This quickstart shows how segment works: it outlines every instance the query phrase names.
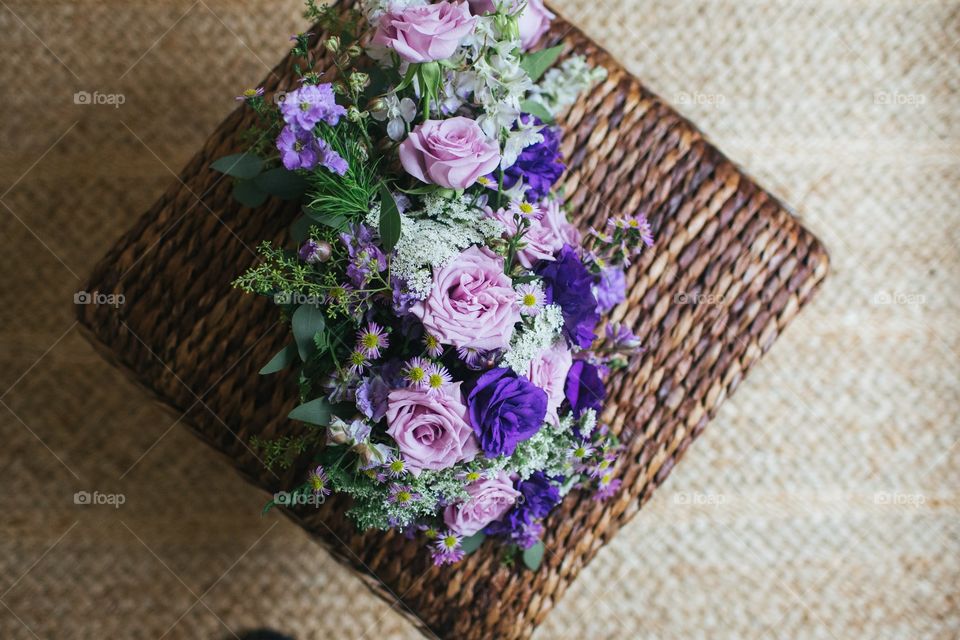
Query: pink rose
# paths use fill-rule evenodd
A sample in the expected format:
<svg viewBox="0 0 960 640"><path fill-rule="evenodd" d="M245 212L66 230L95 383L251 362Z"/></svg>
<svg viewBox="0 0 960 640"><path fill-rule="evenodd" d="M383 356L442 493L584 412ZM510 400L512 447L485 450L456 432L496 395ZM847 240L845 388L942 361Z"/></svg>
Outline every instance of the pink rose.
<svg viewBox="0 0 960 640"><path fill-rule="evenodd" d="M389 393L386 417L388 424L387 433L396 441L408 469L417 476L422 469L438 470L448 468L458 462L472 460L479 450L477 441L467 417L467 409L462 401L460 387L461 382L445 385L441 393L431 394L424 390L408 389L395 389Z"/></svg>
<svg viewBox="0 0 960 640"><path fill-rule="evenodd" d="M433 284L427 299L416 303L411 310L422 322L428 333L444 344L481 350L493 350L508 346L515 324L520 321L520 314L511 280L504 272L504 260L485 247L471 246L444 266L434 270Z"/></svg>
<svg viewBox="0 0 960 640"><path fill-rule="evenodd" d="M380 18L372 43L393 49L402 59L412 63L422 63L446 59L454 54L464 38L474 32L476 19L472 17L466 3L455 4L443 1L435 4L410 7L397 11L389 11Z"/></svg>
<svg viewBox="0 0 960 640"><path fill-rule="evenodd" d="M417 126L400 146L399 153L401 164L409 174L426 183L431 183L454 189L465 189L474 184L479 177L490 173L499 165L501 158L498 142L488 138L474 120L459 116L443 120L428 120Z"/></svg>
<svg viewBox="0 0 960 640"><path fill-rule="evenodd" d="M544 200L542 204L544 211L541 220L531 220L531 225L523 237L524 247L517 252L517 259L526 269L532 269L539 260L553 261L556 253L566 244L576 247L580 245L581 236L577 228L568 221L558 202ZM513 236L517 231L514 215L508 211L501 209L490 215L504 224L507 236Z"/></svg>
<svg viewBox="0 0 960 640"><path fill-rule="evenodd" d="M555 425L559 425L559 419L557 411L564 399L564 387L567 375L572 363L572 356L570 351L562 342L544 351L531 361L527 377L532 383L546 392L547 396L547 410L545 419Z"/></svg>
<svg viewBox="0 0 960 640"><path fill-rule="evenodd" d="M476 534L487 525L502 518L514 505L521 493L514 489L513 484L505 472L501 470L494 478L485 478L467 485L466 490L470 497L461 503L447 506L444 512L444 521L451 530L462 536L470 536Z"/></svg>
<svg viewBox="0 0 960 640"><path fill-rule="evenodd" d="M518 23L522 50L528 50L534 47L548 30L551 22L556 16L546 8L541 0L527 0L526 5L519 17ZM470 8L475 15L480 15L486 13L492 13L496 11L494 0L469 0Z"/></svg>

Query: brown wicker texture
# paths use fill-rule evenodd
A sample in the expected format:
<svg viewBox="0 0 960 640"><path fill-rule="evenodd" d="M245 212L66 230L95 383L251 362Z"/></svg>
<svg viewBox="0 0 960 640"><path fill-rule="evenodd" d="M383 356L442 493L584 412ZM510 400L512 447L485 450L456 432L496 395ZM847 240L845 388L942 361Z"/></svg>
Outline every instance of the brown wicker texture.
<svg viewBox="0 0 960 640"><path fill-rule="evenodd" d="M609 382L610 399L604 418L622 435L628 449L618 472L624 483L616 496L603 503L572 493L545 525L547 553L538 572L504 566L491 542L454 567L433 568L421 542L390 533L357 533L344 515L345 501L334 498L318 510L288 513L343 562L355 568L373 590L398 606L428 635L459 639L528 638L591 558L642 506L750 368L814 292L829 268L825 251L778 202L741 173L688 122L642 86L577 29L558 18L549 38L609 69L609 79L564 114L565 191L581 226L601 226L610 214L646 212L658 241L628 273L629 300L614 311L615 319L629 323L648 349L629 369ZM180 178L96 268L87 290L124 294L124 306L77 305L80 321L97 348L131 375L194 432L224 454L246 478L270 492L289 487L305 471L302 464L280 478L266 470L247 444L251 436L272 437L297 427L284 417L295 402L295 383L290 373L260 378L256 372L289 338L274 306L231 289L228 283L256 260L251 248L264 239L283 239L296 208L274 200L254 212L232 202L230 181L207 167L212 160L239 150L236 133L251 123L251 112L240 108L223 123L183 171ZM268 91L290 88L294 82L291 61L286 58L263 83Z"/></svg>

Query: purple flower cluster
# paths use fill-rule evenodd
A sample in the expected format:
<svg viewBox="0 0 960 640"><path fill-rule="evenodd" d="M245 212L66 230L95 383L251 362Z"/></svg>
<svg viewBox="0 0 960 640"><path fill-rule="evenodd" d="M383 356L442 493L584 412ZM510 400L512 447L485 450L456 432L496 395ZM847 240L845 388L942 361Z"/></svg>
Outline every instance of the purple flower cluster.
<svg viewBox="0 0 960 640"><path fill-rule="evenodd" d="M540 523L559 502L561 498L556 478L551 478L541 471L535 471L528 479L516 482L515 487L522 497L511 511L501 520L487 525L486 532L491 535L507 536L523 549L528 548L537 542L543 529Z"/></svg>
<svg viewBox="0 0 960 640"><path fill-rule="evenodd" d="M370 280L374 273L381 273L387 269L387 258L375 241L372 230L364 224L356 224L340 235L341 241L346 249L349 259L347 270L347 275L353 285L358 288L363 288Z"/></svg>
<svg viewBox="0 0 960 640"><path fill-rule="evenodd" d="M590 347L594 340L596 327L600 319L597 300L593 292L594 277L585 267L574 249L568 245L564 245L553 261L543 263L537 272L544 282L547 302L559 305L564 319L564 333L571 344L586 349Z"/></svg>
<svg viewBox="0 0 960 640"><path fill-rule="evenodd" d="M287 94L280 107L281 114L286 124L277 139L276 145L281 154L281 160L285 168L289 170L301 169L308 170L320 165L338 175L344 175L348 169L348 164L327 142L314 134L313 129L321 121L333 126L339 122L340 117L346 114L346 109L336 103L331 83L317 85L305 85Z"/></svg>

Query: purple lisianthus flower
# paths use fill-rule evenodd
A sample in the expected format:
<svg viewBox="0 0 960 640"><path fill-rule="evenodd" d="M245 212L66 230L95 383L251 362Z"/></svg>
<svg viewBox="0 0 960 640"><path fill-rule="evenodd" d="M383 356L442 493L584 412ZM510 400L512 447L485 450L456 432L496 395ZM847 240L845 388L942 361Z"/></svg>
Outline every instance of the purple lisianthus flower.
<svg viewBox="0 0 960 640"><path fill-rule="evenodd" d="M388 395L391 387L379 376L364 378L356 391L356 404L358 409L368 418L376 423L386 415Z"/></svg>
<svg viewBox="0 0 960 640"><path fill-rule="evenodd" d="M626 283L624 271L621 266L611 266L601 270L595 290L598 306L599 313L607 313L617 305L625 300L626 296Z"/></svg>
<svg viewBox="0 0 960 640"><path fill-rule="evenodd" d="M542 425L546 414L547 396L545 392L531 383L528 379L507 368L494 368L480 376L467 398L468 410L471 424L485 454L489 457L512 454L519 442L526 440L538 432Z"/></svg>
<svg viewBox="0 0 960 640"><path fill-rule="evenodd" d="M337 124L340 117L347 113L343 106L336 104L333 89L329 82L317 85L304 85L297 89L286 94L280 108L284 121L306 131L310 131L318 122L323 121L332 126Z"/></svg>
<svg viewBox="0 0 960 640"><path fill-rule="evenodd" d="M277 138L276 145L281 154L281 160L286 170L305 169L311 169L316 166L320 158L321 150L317 140L311 132L298 129L292 126L286 126Z"/></svg>
<svg viewBox="0 0 960 640"><path fill-rule="evenodd" d="M487 526L485 533L507 537L523 549L529 548L539 540L543 528L538 521L547 516L561 499L559 489L554 480L541 471L536 471L526 480L517 482L515 488L522 494L516 506L502 519Z"/></svg>
<svg viewBox="0 0 960 640"><path fill-rule="evenodd" d="M552 127L544 127L540 132L543 137L542 141L527 147L520 153L515 163L505 170L502 183L506 189L512 188L521 178L524 182L527 200L534 202L543 199L560 177L565 169L561 159L559 129ZM495 184L498 176L490 175ZM535 124L542 124L540 120L535 118ZM532 116L524 115L524 122Z"/></svg>
<svg viewBox="0 0 960 640"><path fill-rule="evenodd" d="M583 412L589 409L600 410L605 396L605 387L600 377L598 368L594 365L583 360L576 360L570 368L565 383L565 394L575 418L579 419Z"/></svg>
<svg viewBox="0 0 960 640"><path fill-rule="evenodd" d="M564 321L563 331L570 343L585 349L590 347L595 337L595 330L600 318L597 301L592 290L593 278L570 245L564 245L553 262L543 262L537 273L544 280L547 302L558 304L561 309Z"/></svg>

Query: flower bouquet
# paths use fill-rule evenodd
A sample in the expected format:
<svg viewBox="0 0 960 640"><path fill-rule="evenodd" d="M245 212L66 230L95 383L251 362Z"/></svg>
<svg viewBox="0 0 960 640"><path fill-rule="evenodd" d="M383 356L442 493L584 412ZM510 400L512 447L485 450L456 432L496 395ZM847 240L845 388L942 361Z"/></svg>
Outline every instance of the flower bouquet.
<svg viewBox="0 0 960 640"><path fill-rule="evenodd" d="M301 403L288 416L310 427L280 439L253 442L269 465L286 465L310 455L310 473L293 492L276 495L269 505L318 504L333 491L352 497L351 516L359 528L396 529L425 540L436 564L455 563L490 536L501 541L506 559L521 551L524 563L535 569L542 556L542 521L570 490L590 490L600 500L617 490L617 437L598 419L604 403L604 379L641 348L628 328L604 322L604 315L625 298L624 267L654 239L643 215L612 216L606 228L581 231L569 223L559 182L564 168L555 116L605 76L576 55L555 66L562 47L538 48L553 16L539 0L447 2L365 0L357 10L336 11L307 2L307 16L319 22L335 67L322 71L311 55L312 33L293 36L299 87L270 96L255 88L238 97L257 113L258 125L245 133L246 152L218 159L212 167L234 177L234 198L253 208L272 195L302 202L302 214L291 227L291 247L261 244L259 262L234 282L244 291L272 297L292 326L292 341L261 370L264 375L297 365Z"/></svg>

